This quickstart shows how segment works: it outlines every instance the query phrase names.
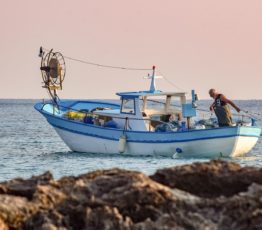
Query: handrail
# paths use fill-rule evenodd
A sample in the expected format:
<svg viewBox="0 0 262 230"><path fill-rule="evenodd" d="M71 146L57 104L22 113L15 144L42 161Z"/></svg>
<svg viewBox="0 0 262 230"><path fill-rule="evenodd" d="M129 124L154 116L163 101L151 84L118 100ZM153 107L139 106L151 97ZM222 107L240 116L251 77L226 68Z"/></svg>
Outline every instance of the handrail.
<svg viewBox="0 0 262 230"><path fill-rule="evenodd" d="M131 120L140 120L152 122L159 122L159 123L168 125L168 126L172 131L172 127L170 123L159 120L150 119L146 118L141 119L141 118L124 117L120 117L105 115L102 116L109 117L117 119L127 119L128 121ZM42 110L43 110L44 106L49 104L50 105L56 106L59 110L60 113L60 108L65 108L65 109L77 112L80 112L86 114L87 117L89 113L90 114L94 115L94 113L86 112L69 107L61 105L59 105L49 102L48 103L44 102L43 101L43 105L41 109ZM235 115L242 116L242 122L244 117L251 119L253 124L253 120L255 120L262 121L262 120L256 118L249 115L244 115L236 114L232 113L232 115ZM209 111L202 109L198 109L198 110L206 112L211 112ZM149 127L149 131L151 131L150 126ZM54 110L53 111L54 113Z"/></svg>
<svg viewBox="0 0 262 230"><path fill-rule="evenodd" d="M247 113L245 114L249 113L250 115L248 115L240 114L232 113L232 115L237 116L245 117L247 118L254 119L260 121L262 121L262 120L254 116L254 114L259 115L261 115L262 117L262 114L256 113L251 114L248 112L250 111L245 111L243 109L243 112ZM211 111L206 109L200 108L196 108L196 110L203 112L212 113ZM165 102L163 102L155 100L148 99L148 101L149 101L161 104L165 104ZM178 105L172 104L170 104L172 105L170 106L179 107Z"/></svg>
<svg viewBox="0 0 262 230"><path fill-rule="evenodd" d="M117 119L133 120L137 120L150 121L150 123L153 121L158 122L162 124L164 124L168 125L171 130L172 128L172 127L170 123L159 120L150 119L146 118L140 118L124 117L119 117L107 115L105 114L106 115L102 114L104 115L102 116L109 117ZM59 107L67 109L70 111L70 110L75 112L79 112L85 114L86 116L93 114L91 115L96 115L96 114L88 112L84 112L80 110L74 109L73 108L60 105L58 105L58 110L59 108ZM52 103L47 103L43 102L43 107L42 105L41 110L43 110L44 106L47 105L57 106L56 104Z"/></svg>

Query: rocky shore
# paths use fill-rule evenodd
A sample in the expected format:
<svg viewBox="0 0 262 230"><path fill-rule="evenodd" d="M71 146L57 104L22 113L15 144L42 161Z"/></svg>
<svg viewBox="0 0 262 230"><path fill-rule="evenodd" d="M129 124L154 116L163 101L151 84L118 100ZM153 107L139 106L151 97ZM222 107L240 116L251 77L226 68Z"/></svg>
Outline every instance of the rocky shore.
<svg viewBox="0 0 262 230"><path fill-rule="evenodd" d="M212 230L221 229L233 230L262 229L262 169L251 167L241 167L236 163L215 160L204 163L198 163L159 170L153 175L147 176L139 172L116 169L97 171L77 176L64 177L58 180L54 180L50 172L27 179L18 178L7 182L0 183L0 230L15 229L57 230L76 229L100 230L105 229L129 229L136 230L159 229L177 229L181 230L208 229Z"/></svg>

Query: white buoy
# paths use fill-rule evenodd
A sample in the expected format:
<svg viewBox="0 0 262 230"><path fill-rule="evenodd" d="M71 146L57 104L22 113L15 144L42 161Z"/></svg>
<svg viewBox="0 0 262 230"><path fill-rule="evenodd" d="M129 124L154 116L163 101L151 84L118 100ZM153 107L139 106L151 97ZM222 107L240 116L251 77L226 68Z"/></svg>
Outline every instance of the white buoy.
<svg viewBox="0 0 262 230"><path fill-rule="evenodd" d="M127 139L126 134L125 136L124 134L120 136L119 140L119 144L118 149L119 149L119 153L124 153L126 148L126 141Z"/></svg>

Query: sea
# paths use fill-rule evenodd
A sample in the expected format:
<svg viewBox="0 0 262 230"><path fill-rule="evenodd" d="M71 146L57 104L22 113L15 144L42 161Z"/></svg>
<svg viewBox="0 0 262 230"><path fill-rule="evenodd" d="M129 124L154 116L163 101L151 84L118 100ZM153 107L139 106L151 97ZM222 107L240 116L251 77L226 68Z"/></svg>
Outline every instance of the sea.
<svg viewBox="0 0 262 230"><path fill-rule="evenodd" d="M56 179L69 175L76 175L97 170L112 168L116 167L131 170L141 171L146 174L152 174L158 169L197 162L211 160L206 158L173 158L150 156L130 156L122 154L107 155L91 153L81 153L73 152L68 148L41 114L35 110L33 105L41 100L27 100L5 99L0 99L0 182L20 177L27 178L49 171L53 174ZM243 166L251 166L262 167L262 138L260 137L258 142L254 149L245 157L235 158L225 158L225 160L235 162ZM258 119L257 125L262 126L262 100L238 100L234 102L243 110L249 111L250 114L256 115ZM208 109L211 101L199 101L199 107Z"/></svg>

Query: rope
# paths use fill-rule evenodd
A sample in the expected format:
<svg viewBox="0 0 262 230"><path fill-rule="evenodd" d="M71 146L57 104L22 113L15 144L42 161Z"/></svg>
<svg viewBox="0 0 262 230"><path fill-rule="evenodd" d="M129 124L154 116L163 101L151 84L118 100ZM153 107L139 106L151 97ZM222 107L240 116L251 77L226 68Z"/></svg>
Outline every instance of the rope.
<svg viewBox="0 0 262 230"><path fill-rule="evenodd" d="M146 71L153 70L150 68L138 68L130 67L116 66L108 65L92 62L74 58L73 57L65 56L63 57L67 59L85 64L91 65L99 67L107 68L124 70L141 71ZM243 111L243 112L249 115L242 115L240 116L246 117L253 118L259 121L262 121L262 119L255 117L257 116L261 116L262 118L262 114L254 112L253 114L248 111ZM167 78L163 76L164 80L165 80L170 84L176 88L181 90L184 91L183 89L175 84ZM50 52L51 51L43 47L40 47L40 50L44 50L48 52ZM198 108L197 110L205 112L210 112L210 111ZM232 114L235 115L240 115L238 114ZM158 72L162 75L164 75L160 73L161 72ZM158 101L153 101L155 102L157 102ZM150 100L152 101L154 100ZM175 106L174 104L173 106Z"/></svg>
<svg viewBox="0 0 262 230"><path fill-rule="evenodd" d="M244 117L252 119L255 119L257 121L262 121L262 119L259 118L250 113L246 115L242 114L231 113L233 114L231 115L237 116ZM210 111L205 109L199 108L197 108L198 111L207 112L212 112ZM241 111L246 113L248 112L246 111Z"/></svg>
<svg viewBox="0 0 262 230"><path fill-rule="evenodd" d="M138 71L148 71L153 69L151 68L143 68L127 67L119 66L107 65L93 62L79 59L63 55L65 59L66 59L78 62L89 65L91 65L99 67L115 69L125 70ZM45 48L41 48L44 50L48 52L51 51Z"/></svg>
<svg viewBox="0 0 262 230"><path fill-rule="evenodd" d="M167 78L165 77L163 77L164 81L165 79L169 84L178 89L182 91L186 91L180 87L176 85L171 81Z"/></svg>
<svg viewBox="0 0 262 230"><path fill-rule="evenodd" d="M262 114L254 112L255 113L251 113L248 111L242 111L247 114L249 115L246 115L246 116L254 119L258 121L262 121L262 116ZM259 116L261 117L261 118L256 117Z"/></svg>
<svg viewBox="0 0 262 230"><path fill-rule="evenodd" d="M151 68L139 68L131 67L115 66L102 64L89 61L79 59L63 55L64 58L69 60L74 61L85 64L105 68L118 69L122 70L139 71L149 71L153 69ZM175 84L171 81L160 72L158 72L162 75L163 75L163 79L169 83L171 85L176 88L180 90L185 91L184 89ZM47 51L45 52L50 52L50 50L43 47L42 46L42 50Z"/></svg>
<svg viewBox="0 0 262 230"><path fill-rule="evenodd" d="M182 91L187 91L177 85L175 84L170 80L166 77L164 76L166 75L162 74L162 72L158 71L161 76L163 76L163 79L171 85L176 88Z"/></svg>
<svg viewBox="0 0 262 230"><path fill-rule="evenodd" d="M250 114L252 116L261 116L262 118L262 114L260 113L254 112L250 113L249 111L242 111L246 113L246 114Z"/></svg>

